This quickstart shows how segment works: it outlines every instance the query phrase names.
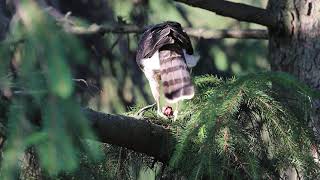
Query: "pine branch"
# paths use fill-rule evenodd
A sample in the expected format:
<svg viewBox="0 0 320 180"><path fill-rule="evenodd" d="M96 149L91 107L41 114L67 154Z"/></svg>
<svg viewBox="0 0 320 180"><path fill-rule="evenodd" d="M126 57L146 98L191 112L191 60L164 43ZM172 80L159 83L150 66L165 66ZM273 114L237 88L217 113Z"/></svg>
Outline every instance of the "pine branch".
<svg viewBox="0 0 320 180"><path fill-rule="evenodd" d="M269 27L275 27L277 23L276 22L276 18L269 13L264 9L247 5L241 3L237 3L223 0L174 0L194 7L198 7L204 9L214 12L219 15L227 17L230 17L240 21L244 21L258 24Z"/></svg>

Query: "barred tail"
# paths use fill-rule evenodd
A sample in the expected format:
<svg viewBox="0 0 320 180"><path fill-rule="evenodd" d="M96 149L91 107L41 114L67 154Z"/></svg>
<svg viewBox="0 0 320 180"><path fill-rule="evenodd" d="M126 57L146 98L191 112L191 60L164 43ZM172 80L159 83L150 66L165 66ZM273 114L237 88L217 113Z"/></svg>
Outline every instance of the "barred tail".
<svg viewBox="0 0 320 180"><path fill-rule="evenodd" d="M193 98L194 94L194 87L191 80L190 74L188 70L182 49L176 46L172 45L168 45L160 49L159 55L160 63L160 71L162 84L165 97L168 102L173 103L185 99L189 99Z"/></svg>

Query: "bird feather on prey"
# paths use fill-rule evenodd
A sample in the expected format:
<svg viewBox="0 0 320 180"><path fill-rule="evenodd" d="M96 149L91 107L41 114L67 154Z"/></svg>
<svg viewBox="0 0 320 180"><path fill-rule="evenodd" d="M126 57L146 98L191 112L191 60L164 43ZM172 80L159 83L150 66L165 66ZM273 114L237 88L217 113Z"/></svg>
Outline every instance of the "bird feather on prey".
<svg viewBox="0 0 320 180"><path fill-rule="evenodd" d="M191 42L188 36L179 23L169 21L149 27L143 34L139 43L136 58L137 63L144 73L149 82L152 94L156 102L158 114L163 117L163 113L160 108L160 88L161 84L165 99L168 103L176 103L185 99L190 99L194 97L195 90L191 80L189 68L195 67L200 57L193 55L193 50Z"/></svg>

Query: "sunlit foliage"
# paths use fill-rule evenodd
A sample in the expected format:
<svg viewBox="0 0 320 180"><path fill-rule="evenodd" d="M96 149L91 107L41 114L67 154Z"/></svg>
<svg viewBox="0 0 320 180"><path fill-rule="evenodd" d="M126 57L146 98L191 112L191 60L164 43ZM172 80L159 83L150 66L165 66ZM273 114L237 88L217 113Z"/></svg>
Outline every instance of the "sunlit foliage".
<svg viewBox="0 0 320 180"><path fill-rule="evenodd" d="M300 172L307 179L317 179L320 171L318 165L314 162L309 149L316 143L312 130L309 126L311 109L311 98L319 98L319 92L314 92L287 74L277 73L261 73L244 76L226 81L210 76L199 77L195 81L199 88L198 96L187 104L183 112L187 122L185 127L179 135L179 142L171 162L172 168L192 179L224 179L229 176L238 179L276 179L280 177L280 172L292 168Z"/></svg>

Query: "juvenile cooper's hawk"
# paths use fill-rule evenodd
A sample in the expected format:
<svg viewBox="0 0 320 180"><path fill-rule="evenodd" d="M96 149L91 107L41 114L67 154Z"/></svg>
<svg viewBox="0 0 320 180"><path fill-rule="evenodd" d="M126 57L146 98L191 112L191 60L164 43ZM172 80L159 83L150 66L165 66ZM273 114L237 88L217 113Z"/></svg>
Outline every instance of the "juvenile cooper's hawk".
<svg viewBox="0 0 320 180"><path fill-rule="evenodd" d="M160 82L162 85L164 96L167 102L174 103L186 99L191 99L194 95L194 87L192 83L188 67L194 67L199 59L199 57L193 56L193 50L190 39L179 23L170 21L155 25L147 29L143 34L139 43L136 58L137 63L144 73L149 82L152 93L157 105L157 112L160 116L164 116L160 108Z"/></svg>

